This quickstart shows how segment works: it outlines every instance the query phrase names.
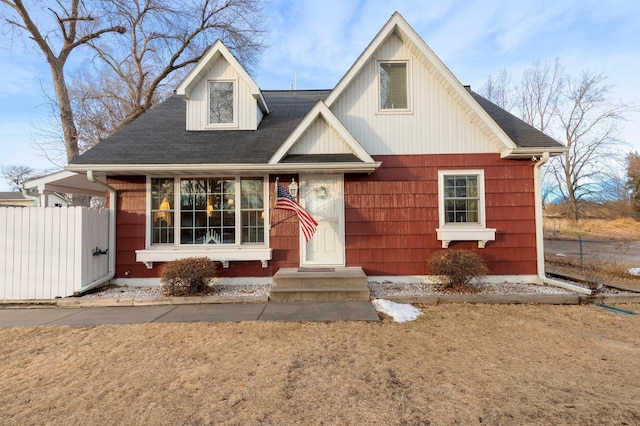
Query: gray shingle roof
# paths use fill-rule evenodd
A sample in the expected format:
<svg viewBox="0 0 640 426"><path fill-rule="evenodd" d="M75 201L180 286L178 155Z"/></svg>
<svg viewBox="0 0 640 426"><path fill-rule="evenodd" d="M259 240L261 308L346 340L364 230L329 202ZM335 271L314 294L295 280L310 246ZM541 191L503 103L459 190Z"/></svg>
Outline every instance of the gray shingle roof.
<svg viewBox="0 0 640 426"><path fill-rule="evenodd" d="M263 94L272 113L264 117L257 130L186 131L186 102L179 97L173 96L150 110L74 160L72 164L193 164L266 163L317 101L326 97L330 90L315 91L264 91Z"/></svg>
<svg viewBox="0 0 640 426"><path fill-rule="evenodd" d="M227 164L234 163L255 164L266 163L318 100L326 98L330 90L314 90L310 91L264 91L263 94L271 111L269 115L265 116L256 131L223 130L217 131L186 131L186 102L179 97L173 96L150 110L71 162L75 165L92 164L148 164ZM563 147L558 142L474 92L470 91L471 95L516 144L520 148L552 148ZM290 155L285 162L303 159ZM306 162L318 161L318 158L304 158ZM334 161L347 161L335 156Z"/></svg>
<svg viewBox="0 0 640 426"><path fill-rule="evenodd" d="M563 147L563 145L525 122L507 111L496 105L480 95L470 90L470 94L501 128L518 147L523 148L554 148Z"/></svg>
<svg viewBox="0 0 640 426"><path fill-rule="evenodd" d="M22 193L23 192L0 192L0 200L21 200L26 199Z"/></svg>

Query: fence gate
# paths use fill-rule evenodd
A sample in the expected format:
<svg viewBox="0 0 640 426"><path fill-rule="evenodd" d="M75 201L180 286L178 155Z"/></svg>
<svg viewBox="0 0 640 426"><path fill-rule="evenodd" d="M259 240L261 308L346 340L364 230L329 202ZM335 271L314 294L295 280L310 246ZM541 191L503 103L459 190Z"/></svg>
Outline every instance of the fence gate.
<svg viewBox="0 0 640 426"><path fill-rule="evenodd" d="M108 274L108 255L102 254L107 250L109 238L108 221L109 214L107 210L82 207L61 208L57 207L1 207L0 212L0 300L49 299L70 296L80 291L88 284Z"/></svg>

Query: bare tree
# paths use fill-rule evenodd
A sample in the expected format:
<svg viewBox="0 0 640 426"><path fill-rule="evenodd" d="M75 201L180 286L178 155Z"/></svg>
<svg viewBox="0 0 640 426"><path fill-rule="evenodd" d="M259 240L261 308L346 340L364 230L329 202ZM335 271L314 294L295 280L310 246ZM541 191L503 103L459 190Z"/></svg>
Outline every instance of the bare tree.
<svg viewBox="0 0 640 426"><path fill-rule="evenodd" d="M188 68L199 60L207 47L220 38L248 69L252 69L263 47L261 40L265 29L261 16L262 0L187 0L180 2L168 0L57 0L53 2L33 2L27 5L21 0L0 0L6 7L0 12L2 17L19 35L24 35L35 42L49 64L55 91L55 106L62 130L67 162L118 128L136 118L170 93L178 78L182 77ZM69 55L80 47L88 47L93 53L80 66L77 72L70 74L64 69Z"/></svg>
<svg viewBox="0 0 640 426"><path fill-rule="evenodd" d="M503 68L495 78L491 75L488 78L484 85L480 90L480 94L495 104L508 111L511 111L514 107L517 101L514 95L511 85L511 77L507 70Z"/></svg>
<svg viewBox="0 0 640 426"><path fill-rule="evenodd" d="M108 37L89 43L95 54L93 65L74 75L74 89L72 95L77 111L82 111L78 118L78 126L81 130L82 148L89 148L117 129L130 122L169 95L190 66L198 62L207 48L217 39L222 40L247 69L252 69L263 49L262 38L265 30L262 16L261 0L196 0L177 3L170 0L102 0L111 18L125 26L127 31L120 43L113 43Z"/></svg>
<svg viewBox="0 0 640 426"><path fill-rule="evenodd" d="M77 136L77 132L67 86L64 69L70 54L78 48L108 33L123 33L126 29L119 25L102 25L102 20L94 12L86 9L84 1L78 0L72 0L66 4L59 0L54 3L39 4L33 3L27 6L22 0L0 0L6 6L2 12L2 16L6 22L19 33L25 35L34 42L37 47L43 54L49 66L58 106L66 153L68 162L79 155ZM43 21L39 22L34 18L42 13L44 5L52 18L52 26Z"/></svg>
<svg viewBox="0 0 640 426"><path fill-rule="evenodd" d="M640 154L636 153L629 153L627 157L627 188L630 193L630 198L633 210L640 215Z"/></svg>
<svg viewBox="0 0 640 426"><path fill-rule="evenodd" d="M611 179L611 170L618 168L622 160L620 156L619 123L631 109L631 105L621 102L612 102L604 74L596 74L586 71L576 78L567 74L557 58L553 63L537 61L523 73L520 84L515 91L520 116L524 121L564 143L569 149L566 154L552 159L544 170L543 182L546 187L552 181L553 188L544 191L549 197L554 196L566 201L570 217L574 220L580 219L580 211L584 200L609 199L611 194L602 194L605 190L610 191L613 187L601 184ZM490 78L486 86L494 85L500 78L494 80Z"/></svg>
<svg viewBox="0 0 640 426"><path fill-rule="evenodd" d="M12 185L12 190L16 191L20 190L20 185L25 182L38 176L40 174L32 168L28 166L24 165L12 165L8 166L2 166L2 174L8 184Z"/></svg>
<svg viewBox="0 0 640 426"><path fill-rule="evenodd" d="M553 124L553 121L556 116L558 104L558 99L563 90L563 68L560 64L557 58L553 64L537 61L529 68L524 71L520 84L516 91L518 99L518 104L520 115L524 121L530 124L545 133L548 127Z"/></svg>
<svg viewBox="0 0 640 426"><path fill-rule="evenodd" d="M623 102L614 103L610 102L610 87L605 84L606 78L603 74L595 74L585 70L578 78L567 77L564 90L556 114L564 134L563 139L569 150L553 163L549 170L558 181L560 189L568 203L571 218L577 221L580 217L580 204L582 200L592 198L599 188L598 183L607 178L607 170L616 166L616 160L620 160L619 151L621 141L618 139L619 129L618 124L631 107Z"/></svg>

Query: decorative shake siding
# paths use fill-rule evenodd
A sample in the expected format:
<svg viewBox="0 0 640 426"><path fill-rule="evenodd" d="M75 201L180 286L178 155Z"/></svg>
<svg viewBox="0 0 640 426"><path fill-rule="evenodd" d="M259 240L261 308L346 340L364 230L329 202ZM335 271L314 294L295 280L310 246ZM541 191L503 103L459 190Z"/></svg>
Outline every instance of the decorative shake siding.
<svg viewBox="0 0 640 426"><path fill-rule="evenodd" d="M477 242L452 242L449 249L463 248L476 251L485 259L492 275L536 275L535 221L533 187L533 168L531 162L500 159L499 154L480 154L475 155L441 155L375 156L374 160L382 162L382 166L371 176L347 175L345 179L345 205L346 257L348 266L362 266L368 275L429 275L427 260L436 252L443 250L435 235L438 224L438 170L483 169L485 174L486 227L497 228L496 241L490 241L484 249L477 249Z"/></svg>
<svg viewBox="0 0 640 426"><path fill-rule="evenodd" d="M476 251L485 259L492 275L533 275L537 274L536 259L533 183L533 163L526 161L504 160L497 154L453 155L376 156L374 160L382 162L382 166L371 175L345 175L345 200L346 266L362 266L368 275L428 275L427 261L433 253L443 250L435 235L438 224L438 193L437 180L438 170L484 169L487 227L496 228L496 240L488 242L485 249L477 249L477 242L451 242L450 249L463 248ZM145 177L121 177L109 179L109 184L118 190L117 243L117 278L160 277L161 265L156 263L151 271L135 260L135 250L145 248ZM229 268L219 270L221 276L236 277L271 277L280 267L299 267L299 235L297 218L289 211L271 209L271 245L274 254L267 268L262 268L259 262L231 262ZM274 177L271 175L269 205L273 205ZM281 175L280 179L285 183L298 176Z"/></svg>
<svg viewBox="0 0 640 426"><path fill-rule="evenodd" d="M108 178L107 183L117 190L116 217L116 278L145 278L151 276L143 263L136 262L136 250L145 248L146 215L146 176L119 176Z"/></svg>

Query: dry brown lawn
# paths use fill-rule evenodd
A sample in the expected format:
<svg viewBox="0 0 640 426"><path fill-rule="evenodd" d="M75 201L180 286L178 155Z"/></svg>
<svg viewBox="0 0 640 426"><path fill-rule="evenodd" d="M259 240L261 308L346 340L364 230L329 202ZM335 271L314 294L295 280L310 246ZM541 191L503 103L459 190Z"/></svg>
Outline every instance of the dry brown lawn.
<svg viewBox="0 0 640 426"><path fill-rule="evenodd" d="M0 329L0 424L151 425L257 424L276 425L303 424L391 424L460 425L640 424L640 316L621 315L593 306L463 305L423 306L423 315L418 321L399 324L386 319L380 323L223 323L112 325L93 327L49 327ZM640 313L640 305L621 306Z"/></svg>

